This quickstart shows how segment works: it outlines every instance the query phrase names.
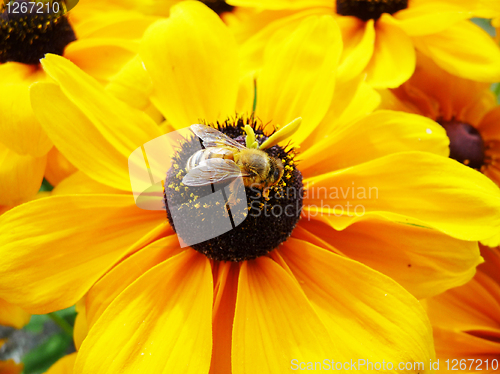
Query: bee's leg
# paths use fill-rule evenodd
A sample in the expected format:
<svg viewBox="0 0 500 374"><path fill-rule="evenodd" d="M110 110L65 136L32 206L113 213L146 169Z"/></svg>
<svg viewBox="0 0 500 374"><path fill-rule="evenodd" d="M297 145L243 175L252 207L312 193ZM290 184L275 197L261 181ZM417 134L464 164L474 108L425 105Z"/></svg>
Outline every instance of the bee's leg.
<svg viewBox="0 0 500 374"><path fill-rule="evenodd" d="M226 205L230 206L238 204L237 203L237 191L241 184L239 185L237 184L241 182L237 180L235 181L229 185L228 190L229 188L229 193L227 198Z"/></svg>
<svg viewBox="0 0 500 374"><path fill-rule="evenodd" d="M267 199L269 194L269 187L265 187L263 190L263 193L262 194L265 199Z"/></svg>

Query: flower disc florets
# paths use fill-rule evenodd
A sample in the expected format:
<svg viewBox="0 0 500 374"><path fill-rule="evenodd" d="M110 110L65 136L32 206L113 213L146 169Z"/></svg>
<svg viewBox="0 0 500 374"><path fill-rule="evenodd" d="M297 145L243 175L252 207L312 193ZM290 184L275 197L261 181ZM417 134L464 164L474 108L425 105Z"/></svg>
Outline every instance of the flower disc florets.
<svg viewBox="0 0 500 374"><path fill-rule="evenodd" d="M454 120L449 121L438 121L444 128L450 141L450 158L454 159L474 169L480 170L484 164L485 158L485 149L484 142L479 132L472 125L462 122Z"/></svg>
<svg viewBox="0 0 500 374"><path fill-rule="evenodd" d="M5 5L0 16L0 64L12 61L27 64L38 64L40 59L47 53L62 55L66 46L77 39L67 18L64 14L65 8L64 3L42 1L37 3L21 0L10 2L10 6Z"/></svg>
<svg viewBox="0 0 500 374"><path fill-rule="evenodd" d="M377 20L381 17L383 13L393 14L408 7L408 0L336 0L336 7L337 14L345 16L354 16L364 21L367 21L371 19Z"/></svg>
<svg viewBox="0 0 500 374"><path fill-rule="evenodd" d="M226 204L214 200L213 203L200 204L199 199L207 196L207 188L187 186L181 182L187 173L186 165L190 157L200 149L200 141L197 136L182 143L173 160L173 165L169 170L166 177L164 194L168 220L177 233L176 225L182 225L198 235L205 230L210 238L210 224L207 228L206 222L220 222L231 211L232 220L241 222L239 225L219 236L190 246L211 259L219 261L241 261L253 259L267 254L288 239L300 217L303 195L302 176L295 163L296 150L292 149L275 145L264 151L271 157L281 160L285 171L277 184L269 188L267 198L263 189L253 186L243 186L246 196L246 206L239 212L229 208L232 203L240 203L229 194ZM257 142L261 144L272 134L264 135L262 128L253 118L238 117L211 126L245 146L245 125L251 126L254 130ZM208 189L209 194L228 186L232 182L212 183L214 190ZM180 236L187 243L190 238ZM169 207L175 206L176 212L171 211ZM198 226L197 222L203 222Z"/></svg>
<svg viewBox="0 0 500 374"><path fill-rule="evenodd" d="M216 13L220 15L225 12L231 12L234 8L235 7L228 4L223 0L201 0L201 1Z"/></svg>

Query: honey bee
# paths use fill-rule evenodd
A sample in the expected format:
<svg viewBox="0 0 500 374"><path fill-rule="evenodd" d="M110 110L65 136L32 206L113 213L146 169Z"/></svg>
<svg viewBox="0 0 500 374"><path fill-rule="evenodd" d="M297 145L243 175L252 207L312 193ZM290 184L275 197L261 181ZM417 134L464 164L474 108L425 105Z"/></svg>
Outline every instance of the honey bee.
<svg viewBox="0 0 500 374"><path fill-rule="evenodd" d="M246 187L255 187L263 190L263 196L268 197L268 188L277 184L283 176L284 168L281 160L270 156L260 148L249 148L237 142L214 128L199 124L190 125L191 130L202 140L205 148L194 153L188 160L186 166L187 173L181 182L187 186L202 186L242 177L243 183ZM259 147L255 140L253 130L250 131L253 137L251 144L255 147Z"/></svg>

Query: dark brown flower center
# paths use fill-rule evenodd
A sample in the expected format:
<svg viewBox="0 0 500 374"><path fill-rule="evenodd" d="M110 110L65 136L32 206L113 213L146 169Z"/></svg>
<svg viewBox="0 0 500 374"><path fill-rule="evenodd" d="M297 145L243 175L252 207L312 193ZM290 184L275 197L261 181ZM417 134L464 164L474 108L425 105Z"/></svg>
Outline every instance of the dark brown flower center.
<svg viewBox="0 0 500 374"><path fill-rule="evenodd" d="M22 0L16 0L4 5L4 9L0 15L0 64L11 61L34 65L38 64L40 59L47 53L62 55L66 46L77 38L67 18L64 14L66 9L64 2L50 1L33 2Z"/></svg>
<svg viewBox="0 0 500 374"><path fill-rule="evenodd" d="M173 167L168 171L165 183L165 205L169 222L182 240L187 243L197 242L189 245L212 260L237 262L253 259L267 254L288 239L300 217L303 195L302 176L294 161L296 153L293 148L287 150L277 145L265 150L268 156L281 160L285 170L278 184L270 187L268 197L260 187L244 187L242 183L243 200L240 210L235 210L237 196L228 188L229 182L197 187L187 186L181 182L187 173L186 168L188 159L200 149L200 140L195 137L182 144L173 159ZM243 126L247 124L253 128L259 145L268 138L254 119L238 117L215 125L216 129L243 145L245 141ZM215 237L212 232L227 220L230 216L229 230ZM211 238L202 242L197 238ZM224 199L220 199L220 190L224 195ZM239 222L235 227L234 222Z"/></svg>
<svg viewBox="0 0 500 374"><path fill-rule="evenodd" d="M345 16L354 16L364 21L372 19L376 20L380 18L383 13L393 14L408 7L408 0L336 0L336 8L337 14Z"/></svg>
<svg viewBox="0 0 500 374"><path fill-rule="evenodd" d="M472 330L466 331L466 333L475 337L489 341L495 343L500 343L500 333L497 331L489 331L485 329L486 330Z"/></svg>
<svg viewBox="0 0 500 374"><path fill-rule="evenodd" d="M225 12L231 12L234 8L235 7L228 4L223 0L201 0L202 2L215 12L220 15Z"/></svg>
<svg viewBox="0 0 500 374"><path fill-rule="evenodd" d="M480 170L484 164L485 156L485 148L483 140L480 133L472 126L470 124L461 122L454 120L449 121L438 121L443 127L445 129L450 141L450 158L454 159L474 169Z"/></svg>

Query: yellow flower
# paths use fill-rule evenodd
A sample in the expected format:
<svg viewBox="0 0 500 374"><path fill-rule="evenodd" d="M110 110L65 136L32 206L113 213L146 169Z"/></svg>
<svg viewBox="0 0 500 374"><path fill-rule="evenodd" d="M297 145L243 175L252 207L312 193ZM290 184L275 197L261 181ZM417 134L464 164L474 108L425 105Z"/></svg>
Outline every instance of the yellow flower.
<svg viewBox="0 0 500 374"><path fill-rule="evenodd" d="M438 122L445 128L450 141L450 157L472 168L481 171L500 187L500 170L498 164L500 157L500 107L496 103L496 99L490 89L490 84L476 82L454 76L441 69L434 63L423 55L419 55L417 68L410 80L397 89L383 92L384 98L382 108L391 109L420 114ZM500 234L497 233L493 238L481 241L485 244L496 247L500 242Z"/></svg>
<svg viewBox="0 0 500 374"><path fill-rule="evenodd" d="M113 5L118 9L127 9L137 11L144 14L167 16L170 14L170 8L177 3L184 1L192 1L190 0L110 0L98 1L98 0L94 2L104 3L108 6ZM228 4L223 0L199 0L219 15L224 15L224 13L231 12L234 7Z"/></svg>
<svg viewBox="0 0 500 374"><path fill-rule="evenodd" d="M22 373L23 369L23 364L18 364L13 360L10 360L6 361L0 361L0 373L5 374L18 374Z"/></svg>
<svg viewBox="0 0 500 374"><path fill-rule="evenodd" d="M500 159L500 107L496 103L496 99L490 88L489 84L476 82L456 77L444 71L424 56L419 56L419 62L415 73L410 80L400 87L385 93L384 107L423 115L438 122L445 128L450 139L450 157L482 172L500 186L500 171L498 163Z"/></svg>
<svg viewBox="0 0 500 374"><path fill-rule="evenodd" d="M0 174L2 178L0 205L14 205L29 199L38 191L46 168L48 168L47 176L54 185L76 170L52 147L52 143L35 117L29 103L29 87L32 83L46 80L46 76L38 63L45 53L55 53L63 55L100 81L105 83L129 60L137 53L138 41L147 26L159 18L120 9L109 9L104 5L92 0L83 0L66 15L51 16L46 14L15 13L14 2L9 8L3 1L0 5L0 96L0 140ZM27 26L18 20L30 20Z"/></svg>
<svg viewBox="0 0 500 374"><path fill-rule="evenodd" d="M481 253L486 262L478 267L478 271L474 279L465 285L448 291L441 295L427 300L428 312L433 326L437 357L440 361L440 372L454 372L459 371L469 373L497 373L500 365L500 279L498 270L500 266L500 248L481 247Z"/></svg>
<svg viewBox="0 0 500 374"><path fill-rule="evenodd" d="M368 82L378 88L399 86L411 76L415 68L415 50L425 53L444 69L456 75L480 81L500 81L500 50L484 30L468 21L478 9L477 1L461 0L315 0L308 1L292 0L228 0L230 4L274 11L259 13L245 23L235 26L235 33L246 39L241 50L249 62L246 67L253 69L260 67L263 48L271 38L282 38L293 30L304 18L321 14L333 14L341 29L344 46L344 50L339 70L340 76L344 79L349 79L363 72L368 74ZM257 31L254 36L249 37L246 27Z"/></svg>
<svg viewBox="0 0 500 374"><path fill-rule="evenodd" d="M288 372L293 363L329 360L344 362L361 359L377 362L425 361L434 358L430 327L417 300L389 277L364 265L362 261L397 279L419 297L427 297L470 280L480 259L475 241L499 231L500 194L496 186L480 174L444 157L448 144L443 130L430 120L414 115L385 111L370 113L379 100L364 84L345 85L335 97L331 67L340 56L340 33L328 15L308 19L282 43L271 44L264 68L258 78L256 115L264 123L285 124L298 117L304 118L299 131L293 135L292 147L300 146L300 164L292 167L310 188L300 202L305 216L284 234L291 236L274 250L255 259L237 262L212 260L190 247L182 248L163 211L143 211L134 204L130 188L128 157L138 147L163 134L149 116L119 101L66 59L48 54L41 64L55 82L32 85L31 92L33 109L56 146L80 170L57 186L51 197L15 207L0 217L0 296L40 313L70 306L86 295L86 317L89 331L79 350L75 373L159 373L275 373ZM231 121L237 110L239 118L252 109L245 78L240 84L236 43L220 19L203 5L190 1L174 6L170 18L149 28L140 53L154 84L152 99L175 130L203 120L207 123L226 122L234 137L244 132ZM358 187L377 187L380 192L372 200L358 196L316 196L308 191L352 187L354 181ZM263 231L248 230L246 239L233 244L236 251L284 235L270 225ZM341 206L363 204L365 215L338 214ZM245 223L228 233L236 235ZM263 132L268 135L274 131L268 125ZM273 149L279 151L287 148L282 144Z"/></svg>

